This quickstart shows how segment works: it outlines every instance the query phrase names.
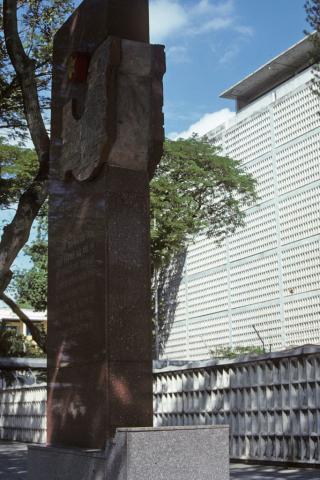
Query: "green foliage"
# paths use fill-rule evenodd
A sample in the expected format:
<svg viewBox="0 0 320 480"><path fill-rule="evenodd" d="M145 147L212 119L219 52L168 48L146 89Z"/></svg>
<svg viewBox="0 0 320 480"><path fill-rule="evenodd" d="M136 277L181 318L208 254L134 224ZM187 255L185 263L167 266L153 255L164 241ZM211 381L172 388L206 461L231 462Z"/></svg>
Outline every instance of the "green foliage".
<svg viewBox="0 0 320 480"><path fill-rule="evenodd" d="M40 106L42 110L49 107L48 91L50 89L52 70L52 52L53 38L58 28L74 9L73 0L18 0L18 14L19 34L26 53L34 62L39 96ZM0 6L0 128L11 128L10 136L26 138L27 127L23 111L23 101L21 89L16 75L13 69L6 49L3 32L3 6L1 1Z"/></svg>
<svg viewBox="0 0 320 480"><path fill-rule="evenodd" d="M208 237L213 237L218 241L224 239L227 233L232 233L239 227L243 227L245 214L240 208L257 200L255 189L256 181L245 171L240 162L221 156L218 148L208 143L206 139L199 139L196 135L186 140L181 139L175 142L167 139L164 146L164 155L150 186L151 228L151 263L158 269L169 263L174 254L182 251L187 243L193 240L196 235L205 230ZM17 302L20 307L30 307L37 311L45 311L47 304L47 223L46 209L44 209L38 225L37 239L24 249L24 253L29 256L33 265L30 269L15 270L12 286L17 292ZM156 225L153 224L156 217Z"/></svg>
<svg viewBox="0 0 320 480"><path fill-rule="evenodd" d="M240 207L254 203L258 199L255 189L256 180L247 172L240 162L221 155L221 149L209 143L206 138L199 138L195 133L191 138L174 141L167 139L164 145L164 153L160 164L150 185L151 233L151 255L153 265L158 269L169 263L174 254L183 250L187 242L191 242L200 232L205 231L208 237L214 237L218 243L223 240L227 234L233 234L238 227L243 227L245 214Z"/></svg>
<svg viewBox="0 0 320 480"><path fill-rule="evenodd" d="M36 358L46 358L47 356L41 348L28 340L28 341L31 345L31 346L28 357L29 356ZM46 330L43 322L41 322L39 327L40 333L43 339L47 342L47 332Z"/></svg>
<svg viewBox="0 0 320 480"><path fill-rule="evenodd" d="M320 0L307 0L304 6L306 10L307 15L306 20L317 34L311 34L305 30L304 33L309 36L307 37L312 46L313 50L309 56L310 60L310 64L313 65L313 69L314 77L312 81L313 85L312 89L314 93L318 96L320 96L320 36Z"/></svg>
<svg viewBox="0 0 320 480"><path fill-rule="evenodd" d="M48 265L48 252L47 229L48 225L47 208L47 203L42 211L43 216L39 218L37 228L37 236L35 241L31 242L30 246L25 246L23 250L25 255L29 256L33 266L29 269L15 269L12 283L12 288L16 290L16 302L20 308L30 307L36 311L45 311L47 307L47 287Z"/></svg>
<svg viewBox="0 0 320 480"><path fill-rule="evenodd" d="M15 330L10 328L6 329L5 323L0 322L0 357L15 357L42 358L47 357L38 346L34 346L23 334L18 334Z"/></svg>
<svg viewBox="0 0 320 480"><path fill-rule="evenodd" d="M253 346L248 346L244 347L238 346L234 347L226 346L220 345L222 346L218 346L213 350L211 350L212 356L215 357L233 359L237 358L241 356L251 356L255 357L263 354L263 350L261 347Z"/></svg>
<svg viewBox="0 0 320 480"><path fill-rule="evenodd" d="M22 148L10 145L6 143L3 137L0 137L0 209L10 208L11 204L18 202L21 195L32 181L38 170L38 159L34 150Z"/></svg>

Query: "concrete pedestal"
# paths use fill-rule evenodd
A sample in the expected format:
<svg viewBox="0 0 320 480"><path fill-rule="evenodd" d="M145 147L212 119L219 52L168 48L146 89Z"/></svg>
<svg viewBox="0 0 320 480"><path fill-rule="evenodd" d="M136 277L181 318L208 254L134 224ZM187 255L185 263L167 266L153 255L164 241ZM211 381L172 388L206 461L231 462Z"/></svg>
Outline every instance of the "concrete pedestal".
<svg viewBox="0 0 320 480"><path fill-rule="evenodd" d="M124 428L118 429L114 440L108 442L105 452L101 451L67 447L28 445L28 480L94 480L229 480L229 426L192 426L190 427L130 428Z"/></svg>

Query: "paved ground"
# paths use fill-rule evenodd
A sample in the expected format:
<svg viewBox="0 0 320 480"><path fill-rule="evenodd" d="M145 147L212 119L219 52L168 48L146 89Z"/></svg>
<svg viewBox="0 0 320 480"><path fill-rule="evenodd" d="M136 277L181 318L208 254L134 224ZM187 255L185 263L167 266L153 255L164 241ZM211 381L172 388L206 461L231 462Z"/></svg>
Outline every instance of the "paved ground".
<svg viewBox="0 0 320 480"><path fill-rule="evenodd" d="M231 464L230 469L230 480L282 480L320 480L320 470L310 469L287 469L255 465ZM27 445L23 443L4 441L0 441L0 480L27 480Z"/></svg>
<svg viewBox="0 0 320 480"><path fill-rule="evenodd" d="M27 480L27 448L26 444L22 443L5 441L0 441L0 480Z"/></svg>
<svg viewBox="0 0 320 480"><path fill-rule="evenodd" d="M257 465L231 464L230 467L230 480L272 480L320 480L320 470L312 469L287 469L279 467L273 467Z"/></svg>

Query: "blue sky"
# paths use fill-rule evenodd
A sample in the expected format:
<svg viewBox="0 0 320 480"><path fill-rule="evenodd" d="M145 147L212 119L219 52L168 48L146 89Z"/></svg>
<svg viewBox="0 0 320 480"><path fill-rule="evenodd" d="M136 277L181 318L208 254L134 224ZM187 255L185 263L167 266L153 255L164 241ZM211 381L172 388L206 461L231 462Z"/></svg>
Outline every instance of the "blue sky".
<svg viewBox="0 0 320 480"><path fill-rule="evenodd" d="M303 30L308 28L305 18L304 0L227 0L223 1L211 0L150 0L150 42L165 44L167 59L167 72L164 77L164 111L166 137L175 138L180 135L187 137L193 132L204 134L234 114L234 101L219 98L219 94L236 83L304 37ZM27 267L28 259L20 253L17 265Z"/></svg>
<svg viewBox="0 0 320 480"><path fill-rule="evenodd" d="M227 0L223 1L209 0L150 0L150 43L160 43L166 45L167 71L164 77L164 108L166 136L173 138L184 132L183 136L187 136L194 131L204 134L227 119L234 110L234 101L219 98L219 94L236 83L304 37L303 30L309 28L305 19L304 0Z"/></svg>

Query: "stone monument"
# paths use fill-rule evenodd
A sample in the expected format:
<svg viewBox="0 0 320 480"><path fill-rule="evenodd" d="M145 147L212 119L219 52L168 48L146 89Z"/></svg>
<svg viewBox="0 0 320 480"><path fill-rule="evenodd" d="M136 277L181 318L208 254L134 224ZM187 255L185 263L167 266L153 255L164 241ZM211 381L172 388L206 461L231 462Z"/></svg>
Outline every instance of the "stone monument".
<svg viewBox="0 0 320 480"><path fill-rule="evenodd" d="M48 415L47 447L30 446L28 457L28 480L58 479L123 480L134 479L127 464L128 450L143 453L157 429L152 429L152 366L149 217L149 182L161 157L164 137L162 107L163 101L162 78L165 71L164 46L149 44L148 0L84 0L58 32L54 41L52 99L49 220L48 363ZM218 433L220 446L225 444L227 429L221 428Z"/></svg>

